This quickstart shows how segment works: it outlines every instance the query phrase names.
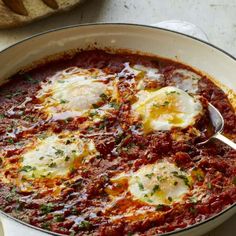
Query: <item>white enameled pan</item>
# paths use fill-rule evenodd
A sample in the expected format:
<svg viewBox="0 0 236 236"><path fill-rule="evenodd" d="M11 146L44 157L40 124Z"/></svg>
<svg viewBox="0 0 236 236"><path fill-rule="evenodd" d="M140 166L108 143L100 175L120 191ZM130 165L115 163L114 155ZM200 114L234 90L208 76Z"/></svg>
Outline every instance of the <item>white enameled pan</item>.
<svg viewBox="0 0 236 236"><path fill-rule="evenodd" d="M100 24L80 25L54 30L31 37L20 42L0 52L0 63L1 67L0 74L0 83L4 82L6 78L33 62L48 56L77 48L84 49L95 44L97 48L127 49L144 53L157 55L186 63L208 74L217 80L222 84L235 91L236 91L236 59L225 52L207 43L191 37L178 33L154 27L133 24L105 23ZM163 235L182 236L199 236L211 230L219 225L236 213L236 203L220 213L202 222L177 231L165 234ZM39 236L48 235L47 232L23 223L10 217L3 213L1 215L3 229L6 236Z"/></svg>

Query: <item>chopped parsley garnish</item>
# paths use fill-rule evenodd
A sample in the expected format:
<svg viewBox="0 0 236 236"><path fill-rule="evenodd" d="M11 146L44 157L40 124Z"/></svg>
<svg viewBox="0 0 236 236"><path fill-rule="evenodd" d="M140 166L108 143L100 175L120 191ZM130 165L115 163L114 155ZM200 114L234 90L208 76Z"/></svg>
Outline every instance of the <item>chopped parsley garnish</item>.
<svg viewBox="0 0 236 236"><path fill-rule="evenodd" d="M164 206L163 204L160 204L156 206L155 209L157 211L163 210Z"/></svg>
<svg viewBox="0 0 236 236"><path fill-rule="evenodd" d="M71 144L71 140L67 139L69 140L66 140L65 144L67 144L65 145Z"/></svg>
<svg viewBox="0 0 236 236"><path fill-rule="evenodd" d="M79 212L77 208L75 207L73 207L71 211L72 214L74 215L78 215Z"/></svg>
<svg viewBox="0 0 236 236"><path fill-rule="evenodd" d="M6 118L5 117L5 115L4 114L0 114L0 119Z"/></svg>
<svg viewBox="0 0 236 236"><path fill-rule="evenodd" d="M54 218L56 222L63 222L64 221L64 217L61 215L56 215Z"/></svg>
<svg viewBox="0 0 236 236"><path fill-rule="evenodd" d="M155 185L152 190L151 195L156 194L154 193L160 190L160 186L159 185Z"/></svg>
<svg viewBox="0 0 236 236"><path fill-rule="evenodd" d="M60 102L62 104L68 103L70 101L63 99L61 99Z"/></svg>
<svg viewBox="0 0 236 236"><path fill-rule="evenodd" d="M173 201L172 197L169 196L168 199L171 203Z"/></svg>
<svg viewBox="0 0 236 236"><path fill-rule="evenodd" d="M167 181L167 177L159 176L157 176L157 180L161 182L165 181L166 179Z"/></svg>
<svg viewBox="0 0 236 236"><path fill-rule="evenodd" d="M95 129L92 127L88 127L88 129L86 130L91 131Z"/></svg>
<svg viewBox="0 0 236 236"><path fill-rule="evenodd" d="M169 101L165 101L162 106L165 106L169 105L170 102Z"/></svg>
<svg viewBox="0 0 236 236"><path fill-rule="evenodd" d="M153 201L151 199L147 199L147 202L152 203Z"/></svg>
<svg viewBox="0 0 236 236"><path fill-rule="evenodd" d="M139 188L142 192L144 189L144 188L143 184L139 182L138 185Z"/></svg>
<svg viewBox="0 0 236 236"><path fill-rule="evenodd" d="M54 162L50 163L48 166L51 168L53 168L57 166L58 165Z"/></svg>
<svg viewBox="0 0 236 236"><path fill-rule="evenodd" d="M42 224L42 228L45 229L50 230L50 223L49 222L45 222Z"/></svg>
<svg viewBox="0 0 236 236"><path fill-rule="evenodd" d="M14 198L16 195L16 189L17 188L13 187L10 192L6 197L6 200L9 202L13 200L14 200Z"/></svg>
<svg viewBox="0 0 236 236"><path fill-rule="evenodd" d="M25 165L27 166L23 166L20 170L20 172L29 172L37 169L35 168L37 167L33 167L29 165Z"/></svg>
<svg viewBox="0 0 236 236"><path fill-rule="evenodd" d="M65 157L65 161L67 161L71 158L68 156L67 156Z"/></svg>
<svg viewBox="0 0 236 236"><path fill-rule="evenodd" d="M189 188L190 186L190 184L188 179L185 175L181 174L180 175L177 171L173 171L172 173L174 176L183 180L186 186L187 185Z"/></svg>
<svg viewBox="0 0 236 236"><path fill-rule="evenodd" d="M99 131L100 130L105 128L105 123L103 122L104 123L100 123L99 127Z"/></svg>
<svg viewBox="0 0 236 236"><path fill-rule="evenodd" d="M65 81L63 80L57 80L58 83L65 83Z"/></svg>
<svg viewBox="0 0 236 236"><path fill-rule="evenodd" d="M14 144L14 140L11 138L10 138L6 141L9 142L7 143Z"/></svg>
<svg viewBox="0 0 236 236"><path fill-rule="evenodd" d="M13 127L10 126L6 128L7 131L11 131Z"/></svg>
<svg viewBox="0 0 236 236"><path fill-rule="evenodd" d="M103 101L107 101L108 98L106 94L102 93L100 96L100 97Z"/></svg>
<svg viewBox="0 0 236 236"><path fill-rule="evenodd" d="M56 150L55 154L58 155L62 155L60 156L64 155L64 151L60 149L56 149L55 147L52 148Z"/></svg>
<svg viewBox="0 0 236 236"><path fill-rule="evenodd" d="M170 102L168 101L164 101L164 103L163 104L155 103L154 102L153 106L158 108L168 106Z"/></svg>
<svg viewBox="0 0 236 236"><path fill-rule="evenodd" d="M77 170L76 169L73 165L70 169L71 173L73 173Z"/></svg>
<svg viewBox="0 0 236 236"><path fill-rule="evenodd" d="M204 179L202 175L202 174L197 172L196 175L197 180L200 182L202 182Z"/></svg>
<svg viewBox="0 0 236 236"><path fill-rule="evenodd" d="M41 141L42 140L46 138L47 138L47 134L45 133L41 133L43 134L39 134L38 137Z"/></svg>
<svg viewBox="0 0 236 236"><path fill-rule="evenodd" d="M49 204L45 204L41 205L40 209L43 214L47 214L51 212L53 209L54 205L51 203L47 203Z"/></svg>
<svg viewBox="0 0 236 236"><path fill-rule="evenodd" d="M120 105L115 102L110 102L110 106L116 109L117 111L120 107Z"/></svg>
<svg viewBox="0 0 236 236"><path fill-rule="evenodd" d="M169 91L171 92L166 92L166 95L176 94L180 95L180 93L176 91Z"/></svg>
<svg viewBox="0 0 236 236"><path fill-rule="evenodd" d="M95 110L96 109L100 107L96 104L92 104L92 106Z"/></svg>
<svg viewBox="0 0 236 236"><path fill-rule="evenodd" d="M91 228L92 226L92 225L89 221L83 220L85 221L81 221L78 226L78 227L82 229L87 229L87 230Z"/></svg>
<svg viewBox="0 0 236 236"><path fill-rule="evenodd" d="M92 112L90 112L89 116L93 117L94 116L98 115L98 112L96 110Z"/></svg>
<svg viewBox="0 0 236 236"><path fill-rule="evenodd" d="M193 197L190 197L189 199L191 203L196 204L198 202L197 198Z"/></svg>
<svg viewBox="0 0 236 236"><path fill-rule="evenodd" d="M212 185L209 181L207 184L207 188L210 189L212 189ZM236 186L236 182L235 180L235 184Z"/></svg>
<svg viewBox="0 0 236 236"><path fill-rule="evenodd" d="M34 119L35 117L27 115L27 117L26 115L23 119L26 121L27 121L31 122L35 120Z"/></svg>
<svg viewBox="0 0 236 236"><path fill-rule="evenodd" d="M146 174L145 177L148 177L146 178L151 179L154 175L154 173L149 173L151 174Z"/></svg>

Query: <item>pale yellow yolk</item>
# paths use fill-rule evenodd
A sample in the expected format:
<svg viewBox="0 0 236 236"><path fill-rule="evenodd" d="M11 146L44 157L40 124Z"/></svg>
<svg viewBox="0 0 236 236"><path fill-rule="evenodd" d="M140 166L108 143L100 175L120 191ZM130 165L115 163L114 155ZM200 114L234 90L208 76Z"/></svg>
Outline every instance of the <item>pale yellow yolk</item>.
<svg viewBox="0 0 236 236"><path fill-rule="evenodd" d="M192 97L182 90L174 87L166 87L153 92L145 91L140 91L137 95L138 101L132 105L132 109L133 109L135 113L140 115L143 121L144 130L147 132L151 132L153 130L169 130L174 127L186 128L186 127L194 124L197 116L202 113L202 107L200 101Z"/></svg>

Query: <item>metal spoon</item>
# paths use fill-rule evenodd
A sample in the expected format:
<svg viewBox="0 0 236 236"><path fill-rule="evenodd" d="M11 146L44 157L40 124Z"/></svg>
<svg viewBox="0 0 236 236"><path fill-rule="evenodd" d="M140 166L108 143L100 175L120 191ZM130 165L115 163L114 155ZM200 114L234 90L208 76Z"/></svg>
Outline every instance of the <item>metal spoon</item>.
<svg viewBox="0 0 236 236"><path fill-rule="evenodd" d="M222 134L224 126L224 120L221 114L217 108L215 107L210 103L208 103L208 109L210 118L213 126L215 130L215 133L211 137L204 141L198 144L199 145L205 144L211 140L213 139L217 139L228 145L234 149L236 150L236 143L233 142L229 139L223 135Z"/></svg>

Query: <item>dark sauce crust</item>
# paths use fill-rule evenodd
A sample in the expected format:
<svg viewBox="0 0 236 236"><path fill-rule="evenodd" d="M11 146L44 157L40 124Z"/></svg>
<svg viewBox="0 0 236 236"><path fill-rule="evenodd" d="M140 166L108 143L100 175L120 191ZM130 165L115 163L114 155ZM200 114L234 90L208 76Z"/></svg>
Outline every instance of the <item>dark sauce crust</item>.
<svg viewBox="0 0 236 236"><path fill-rule="evenodd" d="M98 68L110 73L118 73L123 69L125 61L131 64L142 64L146 66L158 68L165 76L157 83L148 85L154 88L168 86L171 72L177 68L184 68L194 71L187 66L168 60L137 55L126 54L110 54L103 51L96 50L80 52L70 59L66 58L42 65L25 73L19 73L13 76L7 84L1 86L0 95L0 149L8 149L5 153L5 158L11 158L12 163L19 161L17 157L21 152L20 144L25 143L37 134L49 129L56 133L66 130L79 130L83 133L104 131L113 133L113 135L102 135L93 137L97 149L101 155L72 173L71 177L80 174L82 177L72 184L67 186L57 198L51 197L50 192L40 193L35 192L27 193L22 193L13 185L0 182L0 202L1 210L27 223L62 234L81 235L131 235L136 232L140 234L151 235L180 229L201 221L219 212L236 202L236 152L220 142L211 143L200 147L195 146L197 141L194 137L187 142L173 140L170 132L154 132L144 136L132 132L130 126L138 126L137 121L130 120L130 101L125 99L125 94L129 89L125 81L130 78L121 78L119 86L119 92L123 98L122 105L115 109L112 114L90 131L82 124L86 121L87 117L68 119L64 121L46 121L44 115L33 109L37 101L35 95L40 88L39 82L44 81L49 76L60 70L73 66L84 68ZM109 197L105 189L110 183L110 178L118 172L136 170L142 165L155 162L166 157L185 170L193 167L200 168L204 173L205 177L196 180L196 184L205 190L207 200L203 202L190 202L172 207L165 207L157 209L157 213L149 214L144 218L131 220L123 218L114 222L109 221L110 216L120 215L129 204L133 204L133 209L139 209L139 203L126 200L122 201L105 213L101 210L109 201ZM199 82L199 89L198 93L218 108L226 120L224 133L233 139L236 137L236 114L225 93L204 75ZM195 125L202 131L202 139L208 134L209 119L205 117ZM27 96L33 99L22 109L11 109L23 102ZM116 145L120 145L119 154L115 155L112 151ZM25 131L17 130L21 125L29 128ZM122 134L117 133L118 126L123 128ZM62 180L58 179L54 184L60 185ZM79 219L83 214L83 222ZM6 136L9 132L13 136ZM62 213L53 214L57 211ZM76 224L74 218L78 219Z"/></svg>

